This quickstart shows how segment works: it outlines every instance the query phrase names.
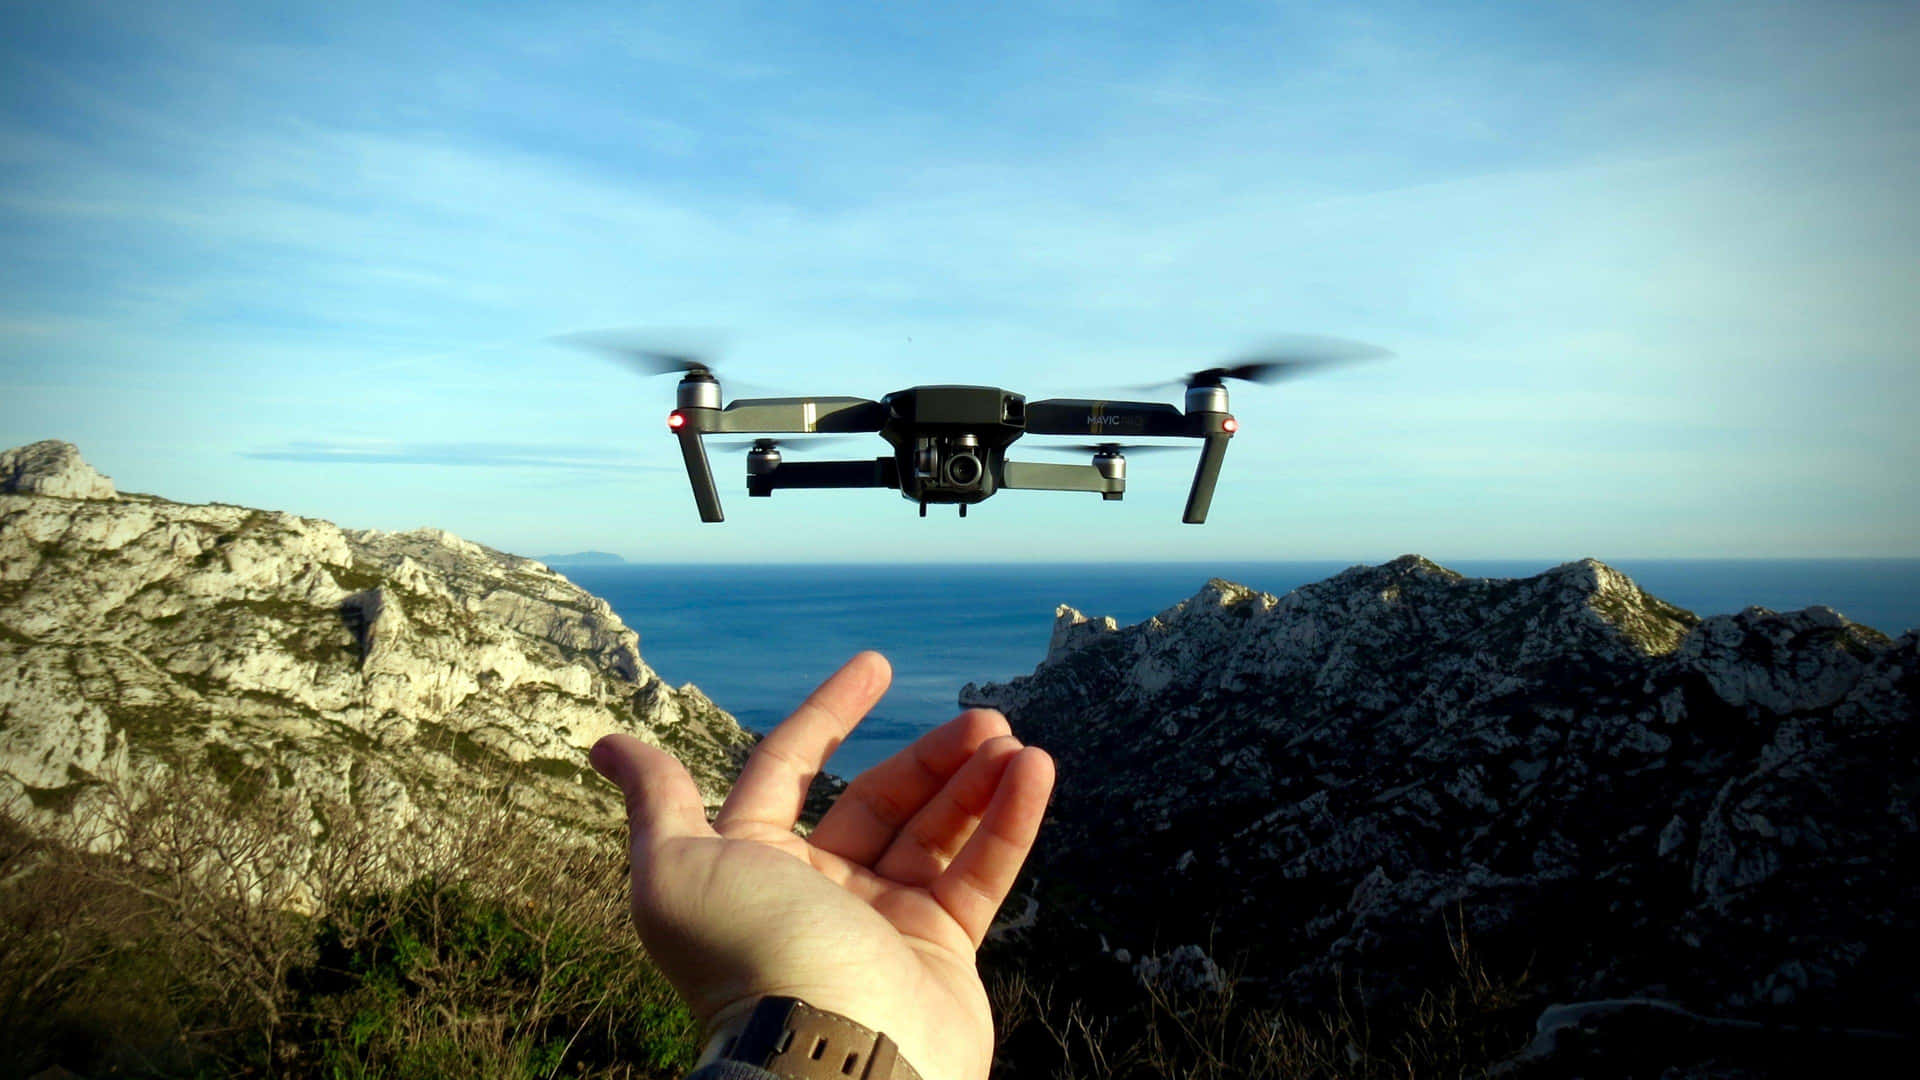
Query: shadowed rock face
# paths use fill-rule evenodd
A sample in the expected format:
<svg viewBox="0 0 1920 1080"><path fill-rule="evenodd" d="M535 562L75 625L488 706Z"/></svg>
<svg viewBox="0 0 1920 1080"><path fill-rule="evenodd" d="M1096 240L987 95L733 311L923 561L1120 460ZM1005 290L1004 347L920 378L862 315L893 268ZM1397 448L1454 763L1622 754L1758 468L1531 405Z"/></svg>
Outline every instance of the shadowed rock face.
<svg viewBox="0 0 1920 1080"><path fill-rule="evenodd" d="M147 770L168 759L231 782L236 771L303 797L345 799L369 806L399 829L431 829L436 792L472 789L485 773L514 775L514 796L533 813L559 821L603 826L617 820L617 801L586 765L585 752L602 734L625 730L670 749L685 761L709 800L722 798L752 737L694 687L670 688L640 659L637 636L609 607L538 562L494 551L435 529L398 533L344 530L324 521L227 505L186 506L146 496L48 495L50 478L65 492L93 473L66 444L42 444L7 453L11 494L0 494L0 803L45 820L87 815L102 778Z"/></svg>
<svg viewBox="0 0 1920 1080"><path fill-rule="evenodd" d="M1590 559L1519 580L1472 580L1410 555L1273 597L1219 580L1160 616L1124 629L1062 607L1049 655L1032 676L963 690L962 703L1002 708L1018 736L1055 753L1061 778L1035 863L1043 924L1098 929L1113 948L1151 956L1197 942L1223 960L1241 957L1254 984L1293 1001L1332 989L1336 973L1380 999L1446 981L1443 920L1461 920L1480 951L1564 999L1649 995L1716 1012L1898 1027L1915 1011L1916 815L1920 641L1911 631L1895 641L1824 608L1699 619L1640 591L1627 577Z"/></svg>

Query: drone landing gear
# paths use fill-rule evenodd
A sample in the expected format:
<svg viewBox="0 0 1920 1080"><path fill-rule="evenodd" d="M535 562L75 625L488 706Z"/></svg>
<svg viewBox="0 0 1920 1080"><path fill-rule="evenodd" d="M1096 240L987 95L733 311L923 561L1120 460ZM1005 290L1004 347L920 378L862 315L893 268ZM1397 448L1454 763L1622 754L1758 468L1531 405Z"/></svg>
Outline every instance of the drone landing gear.
<svg viewBox="0 0 1920 1080"><path fill-rule="evenodd" d="M927 517L927 509L928 505L924 500L919 503L919 516L923 518ZM958 504L959 517L964 518L967 516L967 504Z"/></svg>

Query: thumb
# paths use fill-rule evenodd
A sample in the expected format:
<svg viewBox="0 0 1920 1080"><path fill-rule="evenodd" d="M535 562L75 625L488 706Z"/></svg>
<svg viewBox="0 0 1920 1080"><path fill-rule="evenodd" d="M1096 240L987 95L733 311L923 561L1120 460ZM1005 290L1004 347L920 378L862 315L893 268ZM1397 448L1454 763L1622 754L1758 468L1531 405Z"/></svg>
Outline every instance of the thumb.
<svg viewBox="0 0 1920 1080"><path fill-rule="evenodd" d="M620 787L624 793L628 819L636 848L680 836L710 835L703 800L690 775L677 759L629 734L609 734L598 741L590 751L589 761L597 771Z"/></svg>

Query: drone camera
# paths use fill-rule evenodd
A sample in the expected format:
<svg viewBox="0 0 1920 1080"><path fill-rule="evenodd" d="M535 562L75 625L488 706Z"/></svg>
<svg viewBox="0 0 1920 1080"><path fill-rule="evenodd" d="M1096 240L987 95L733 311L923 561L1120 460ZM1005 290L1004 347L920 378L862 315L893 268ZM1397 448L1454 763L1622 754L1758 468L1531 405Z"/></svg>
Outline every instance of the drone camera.
<svg viewBox="0 0 1920 1080"><path fill-rule="evenodd" d="M954 488L969 489L977 484L984 471L984 467L978 458L969 453L954 455L946 464L946 479Z"/></svg>
<svg viewBox="0 0 1920 1080"><path fill-rule="evenodd" d="M912 458L915 476L927 490L956 495L986 491L987 469L980 440L976 435L964 434L919 436Z"/></svg>
<svg viewBox="0 0 1920 1080"><path fill-rule="evenodd" d="M985 472L985 467L979 456L979 439L973 435L958 435L949 439L942 472L947 485L959 490L972 490L978 485Z"/></svg>

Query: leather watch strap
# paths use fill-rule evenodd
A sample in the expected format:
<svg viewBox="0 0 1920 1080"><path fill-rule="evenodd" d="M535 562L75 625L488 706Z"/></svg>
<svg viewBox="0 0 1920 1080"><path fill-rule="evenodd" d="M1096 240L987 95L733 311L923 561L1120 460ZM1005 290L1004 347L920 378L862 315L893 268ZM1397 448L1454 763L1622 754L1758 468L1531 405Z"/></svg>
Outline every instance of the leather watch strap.
<svg viewBox="0 0 1920 1080"><path fill-rule="evenodd" d="M771 996L760 999L737 1036L726 1039L719 1048L718 1059L738 1061L764 1068L787 1080L920 1080L919 1075L900 1055L891 1039L836 1013L813 1008L795 997Z"/></svg>

